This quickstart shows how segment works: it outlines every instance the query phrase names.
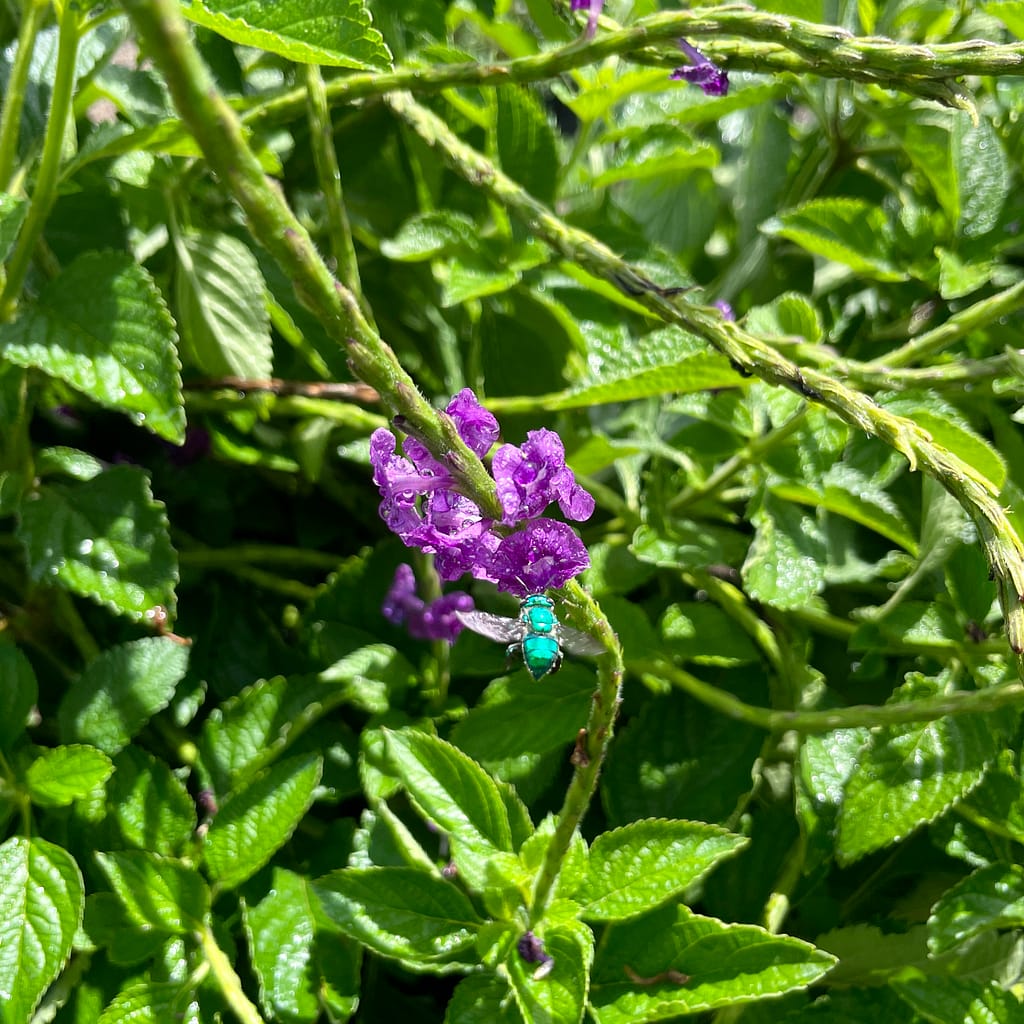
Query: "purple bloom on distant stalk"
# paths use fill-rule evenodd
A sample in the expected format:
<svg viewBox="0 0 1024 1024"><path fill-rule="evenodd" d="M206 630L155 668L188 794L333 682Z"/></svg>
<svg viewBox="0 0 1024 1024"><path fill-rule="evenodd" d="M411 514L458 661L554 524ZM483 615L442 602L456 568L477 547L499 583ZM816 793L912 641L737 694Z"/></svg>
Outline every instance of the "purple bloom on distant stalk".
<svg viewBox="0 0 1024 1024"><path fill-rule="evenodd" d="M408 564L402 564L397 568L392 585L386 596L381 610L384 617L394 625L405 625L410 635L418 639L454 641L463 628L455 613L473 610L474 602L468 594L458 591L444 595L427 604L416 595L413 570Z"/></svg>
<svg viewBox="0 0 1024 1024"><path fill-rule="evenodd" d="M728 93L729 83L726 71L707 58L702 52L682 38L678 44L691 63L687 66L680 66L673 70L670 76L671 80L684 80L701 88L706 96L724 96Z"/></svg>
<svg viewBox="0 0 1024 1024"><path fill-rule="evenodd" d="M567 524L538 517L555 501L566 517L580 522L594 512L594 499L578 483L565 462L564 445L556 432L544 429L529 432L523 446L505 445L496 452L491 465L503 518L500 525L485 517L476 503L456 490L456 481L448 469L416 438L407 438L399 455L395 435L381 428L370 436L370 457L375 481L381 493L380 515L406 545L434 555L435 567L441 580L451 581L467 573L478 579L494 582L499 589L523 597L560 587L589 566L589 556L581 540ZM416 596L411 571L407 568L397 576L383 611L391 621L408 621L410 629L438 631L458 609L454 604L429 611ZM472 391L466 388L451 400L446 410L463 441L479 456L485 455L497 440L499 428L493 415L481 407Z"/></svg>
<svg viewBox="0 0 1024 1024"><path fill-rule="evenodd" d="M589 15L587 25L585 30L585 34L588 39L595 35L599 17L603 7L604 0L571 0L571 10L589 10Z"/></svg>
<svg viewBox="0 0 1024 1024"><path fill-rule="evenodd" d="M725 299L720 299L715 301L711 304L721 312L724 319L728 321L735 321L736 319L734 311L730 304Z"/></svg>

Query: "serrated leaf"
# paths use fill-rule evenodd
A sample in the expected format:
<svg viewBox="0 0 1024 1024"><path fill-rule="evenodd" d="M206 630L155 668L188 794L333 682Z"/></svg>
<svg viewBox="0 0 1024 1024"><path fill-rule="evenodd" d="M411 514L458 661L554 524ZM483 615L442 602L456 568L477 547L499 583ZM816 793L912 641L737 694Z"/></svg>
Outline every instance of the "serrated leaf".
<svg viewBox="0 0 1024 1024"><path fill-rule="evenodd" d="M523 1020L513 1000L509 998L508 986L504 981L493 975L473 974L458 983L447 1006L444 1024L523 1024Z"/></svg>
<svg viewBox="0 0 1024 1024"><path fill-rule="evenodd" d="M768 234L789 239L809 252L848 266L858 274L880 281L899 281L907 279L908 274L901 269L892 247L892 231L883 208L867 200L850 198L823 198L810 200L767 221L760 228Z"/></svg>
<svg viewBox="0 0 1024 1024"><path fill-rule="evenodd" d="M959 199L958 232L968 238L986 234L995 227L1010 190L1010 171L1000 138L987 118L973 118L965 111L956 111L953 116L953 128L951 138L953 166Z"/></svg>
<svg viewBox="0 0 1024 1024"><path fill-rule="evenodd" d="M198 1006L193 997L194 987L192 983L162 982L146 979L129 981L105 1007L96 1024L163 1024L170 1020L191 1022L197 1019Z"/></svg>
<svg viewBox="0 0 1024 1024"><path fill-rule="evenodd" d="M122 750L113 761L117 772L106 788L110 819L115 823L124 844L166 855L173 855L185 849L196 827L196 811L195 804L185 785L167 764L138 746L130 745Z"/></svg>
<svg viewBox="0 0 1024 1024"><path fill-rule="evenodd" d="M68 484L48 483L23 498L17 534L26 550L29 572L34 581L55 581L75 593L85 596L139 622L161 607L174 614L177 558L170 541L164 505L153 500L147 475L135 467L115 467L90 480Z"/></svg>
<svg viewBox="0 0 1024 1024"><path fill-rule="evenodd" d="M271 3L254 0L191 0L182 4L182 13L191 20L237 43L273 53L295 62L367 70L382 70L391 68L391 55L362 0L324 0L312 6L302 0L275 0Z"/></svg>
<svg viewBox="0 0 1024 1024"><path fill-rule="evenodd" d="M246 907L245 922L252 964L260 984L260 1004L269 1018L314 1022L321 1013L317 990L319 982L313 962L313 952L316 928L312 899L307 879L288 871L275 868L271 890L256 906Z"/></svg>
<svg viewBox="0 0 1024 1024"><path fill-rule="evenodd" d="M148 272L125 254L108 252L79 255L56 279L44 287L34 304L24 309L15 321L0 326L0 354L17 365L37 368L62 381L106 407L127 413L134 422L177 444L184 442L185 417L175 328L159 290Z"/></svg>
<svg viewBox="0 0 1024 1024"><path fill-rule="evenodd" d="M187 667L189 649L163 637L148 637L108 649L91 662L76 682L67 692L58 710L61 737L66 742L79 741L89 743L112 756L125 746L152 717L168 705Z"/></svg>
<svg viewBox="0 0 1024 1024"><path fill-rule="evenodd" d="M266 286L255 257L246 244L229 234L205 231L176 237L175 250L179 258L175 278L176 309L182 334L183 350L189 360L208 375L263 379L271 376L273 364L273 346L268 312L263 298Z"/></svg>
<svg viewBox="0 0 1024 1024"><path fill-rule="evenodd" d="M97 861L134 924L145 929L153 928L171 934L188 934L202 927L209 912L211 897L206 883L196 870L182 862L147 851L96 852Z"/></svg>
<svg viewBox="0 0 1024 1024"><path fill-rule="evenodd" d="M816 519L791 503L780 500L770 491L764 491L749 518L757 529L741 571L746 590L752 598L782 610L801 608L824 589L827 554L824 541Z"/></svg>
<svg viewBox="0 0 1024 1024"><path fill-rule="evenodd" d="M710 871L719 860L732 856L748 844L748 840L719 827L697 822L648 819L599 835L591 847L586 878L572 897L581 905L581 914L585 919L605 921L623 920L647 912L679 894Z"/></svg>
<svg viewBox="0 0 1024 1024"><path fill-rule="evenodd" d="M586 716L593 694L593 675L564 671L539 687L531 680L518 676L497 680L489 686L482 700L456 725L451 735L451 742L485 766L512 757L546 752L573 741Z"/></svg>
<svg viewBox="0 0 1024 1024"><path fill-rule="evenodd" d="M38 698L38 686L32 665L21 651L10 643L0 643L0 677L3 681L0 691L0 749L7 748L22 735L28 722L29 716Z"/></svg>
<svg viewBox="0 0 1024 1024"><path fill-rule="evenodd" d="M524 837L521 832L525 811L517 808L518 801L507 787L501 787L482 768L459 749L439 738L407 728L399 732L385 731L387 759L409 795L427 819L449 834L453 841L453 855L460 872L470 887L482 891L486 883L486 870L489 859L499 852L515 853ZM510 816L509 802L514 810Z"/></svg>
<svg viewBox="0 0 1024 1024"><path fill-rule="evenodd" d="M946 891L934 906L928 922L928 949L934 955L939 955L986 931L998 929L1020 928L1024 923L1024 870L1017 864L995 863L981 868Z"/></svg>
<svg viewBox="0 0 1024 1024"><path fill-rule="evenodd" d="M540 978L534 976L539 965L525 962L516 950L506 964L514 997L524 1019L532 1024L578 1024L582 1019L587 1003L590 970L594 955L594 936L590 929L580 922L570 921L547 926L543 930L544 951L553 961L549 971Z"/></svg>
<svg viewBox="0 0 1024 1024"><path fill-rule="evenodd" d="M901 998L930 1024L1022 1024L1024 1020L1024 1009L1014 993L1005 989L994 981L984 982L974 979L947 977L911 978L894 978L891 984Z"/></svg>
<svg viewBox="0 0 1024 1024"><path fill-rule="evenodd" d="M451 210L437 210L415 215L405 222L393 238L381 240L381 253L390 259L407 262L419 262L435 258L462 246L471 244L476 236L477 229L472 220L466 215Z"/></svg>
<svg viewBox="0 0 1024 1024"><path fill-rule="evenodd" d="M444 974L476 966L478 959L475 947L476 934L483 923L466 896L453 884L421 870L401 867L373 867L362 869L348 868L334 872L314 882L312 887L327 918L341 931L383 956L397 959L413 970Z"/></svg>
<svg viewBox="0 0 1024 1024"><path fill-rule="evenodd" d="M744 320L744 326L753 333L763 336L798 336L813 344L821 341L824 332L822 322L817 309L807 297L795 292L781 294L769 304L750 308Z"/></svg>
<svg viewBox="0 0 1024 1024"><path fill-rule="evenodd" d="M45 807L68 806L76 800L86 796L108 779L114 770L110 758L95 747L75 744L45 750L29 765L25 777L25 784L33 803Z"/></svg>
<svg viewBox="0 0 1024 1024"><path fill-rule="evenodd" d="M834 956L792 937L775 935L753 925L730 925L711 918L698 916L681 906L664 908L629 923L613 926L607 933L596 958L591 986L591 1010L598 1024L633 1024L637 1021L656 1021L778 995L805 988L820 979L835 962Z"/></svg>
<svg viewBox="0 0 1024 1024"><path fill-rule="evenodd" d="M309 808L322 771L322 760L314 752L280 762L257 777L249 786L234 794L222 804L209 829L203 851L205 862L213 879L223 888L234 888L260 869L288 839Z"/></svg>
<svg viewBox="0 0 1024 1024"><path fill-rule="evenodd" d="M84 886L79 868L69 852L40 838L13 837L0 845L0 1007L5 1021L16 1022L28 1021L43 994L56 977L71 953L72 942L81 920L84 903Z"/></svg>
<svg viewBox="0 0 1024 1024"><path fill-rule="evenodd" d="M959 715L924 723L882 728L872 733L868 745L859 753L856 765L848 782L838 821L837 855L841 863L849 864L868 853L905 838L919 826L934 819L981 782L986 766L996 757L1003 741L992 715ZM942 692L941 684L913 672L894 698L899 700Z"/></svg>
<svg viewBox="0 0 1024 1024"><path fill-rule="evenodd" d="M6 193L0 193L0 261L6 260L18 236L28 208L28 202L23 198Z"/></svg>

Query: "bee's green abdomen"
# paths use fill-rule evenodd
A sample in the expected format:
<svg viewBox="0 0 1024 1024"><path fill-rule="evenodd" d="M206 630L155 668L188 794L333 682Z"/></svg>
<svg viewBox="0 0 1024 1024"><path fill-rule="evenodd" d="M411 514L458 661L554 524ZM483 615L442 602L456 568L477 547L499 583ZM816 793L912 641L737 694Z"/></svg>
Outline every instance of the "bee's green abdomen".
<svg viewBox="0 0 1024 1024"><path fill-rule="evenodd" d="M554 638L546 636L527 636L522 642L522 652L524 662L533 679L538 680L551 671L556 663L560 652L559 644Z"/></svg>

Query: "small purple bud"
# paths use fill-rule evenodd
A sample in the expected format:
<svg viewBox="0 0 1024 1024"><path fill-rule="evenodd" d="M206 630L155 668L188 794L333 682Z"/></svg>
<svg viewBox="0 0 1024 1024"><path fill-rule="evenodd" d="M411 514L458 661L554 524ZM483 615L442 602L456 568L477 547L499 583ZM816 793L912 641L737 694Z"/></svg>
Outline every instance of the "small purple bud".
<svg viewBox="0 0 1024 1024"><path fill-rule="evenodd" d="M721 312L724 319L728 321L735 321L736 317L732 307L725 299L720 299L715 301L711 304Z"/></svg>
<svg viewBox="0 0 1024 1024"><path fill-rule="evenodd" d="M699 50L684 39L680 39L678 44L690 62L690 65L678 67L670 73L671 80L684 80L701 88L706 95L718 97L727 95L729 87L727 72L714 63Z"/></svg>
<svg viewBox="0 0 1024 1024"><path fill-rule="evenodd" d="M589 14L585 34L586 38L591 39L595 35L599 17L603 8L604 0L571 0L571 10L588 10Z"/></svg>

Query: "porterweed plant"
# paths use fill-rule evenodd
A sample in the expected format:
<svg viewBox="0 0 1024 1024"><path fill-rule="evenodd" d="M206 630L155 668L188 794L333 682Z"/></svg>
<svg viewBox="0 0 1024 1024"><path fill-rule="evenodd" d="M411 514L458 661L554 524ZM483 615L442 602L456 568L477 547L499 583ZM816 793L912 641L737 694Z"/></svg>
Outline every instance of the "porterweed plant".
<svg viewBox="0 0 1024 1024"><path fill-rule="evenodd" d="M934 1024L1024 1021L1024 770L1020 755L1024 627L1024 348L1024 6L1017 0L806 0L692 5L622 0L279 0L24 0L0 8L0 1023L439 1021L454 1024L638 1024L648 1021Z"/></svg>

